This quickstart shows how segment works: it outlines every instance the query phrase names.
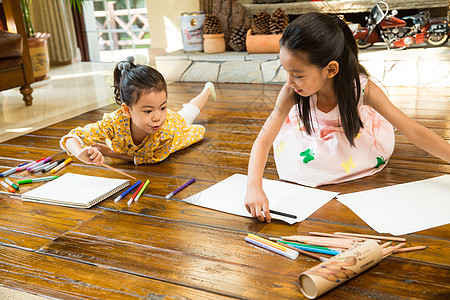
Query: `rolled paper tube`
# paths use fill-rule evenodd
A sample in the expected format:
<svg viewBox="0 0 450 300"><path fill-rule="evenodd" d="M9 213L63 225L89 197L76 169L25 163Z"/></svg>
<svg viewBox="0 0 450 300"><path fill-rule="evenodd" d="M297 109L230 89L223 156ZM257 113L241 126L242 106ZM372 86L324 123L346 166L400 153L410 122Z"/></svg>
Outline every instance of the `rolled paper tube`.
<svg viewBox="0 0 450 300"><path fill-rule="evenodd" d="M356 245L340 254L330 258L328 261L323 262L308 270L300 274L299 279L301 292L309 299L314 299L341 284L354 277L375 265L383 259L382 249L377 242L370 240Z"/></svg>

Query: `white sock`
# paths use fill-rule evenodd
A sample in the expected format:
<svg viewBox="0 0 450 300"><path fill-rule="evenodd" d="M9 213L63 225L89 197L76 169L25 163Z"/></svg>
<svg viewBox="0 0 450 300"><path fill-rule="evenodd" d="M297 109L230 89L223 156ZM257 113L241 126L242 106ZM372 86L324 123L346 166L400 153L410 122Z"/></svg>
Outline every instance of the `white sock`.
<svg viewBox="0 0 450 300"><path fill-rule="evenodd" d="M214 84L211 82L207 82L205 85L204 90L206 89L210 89L212 93L210 94L212 95L210 95L208 100L213 101L217 100L216 99L216 94Z"/></svg>

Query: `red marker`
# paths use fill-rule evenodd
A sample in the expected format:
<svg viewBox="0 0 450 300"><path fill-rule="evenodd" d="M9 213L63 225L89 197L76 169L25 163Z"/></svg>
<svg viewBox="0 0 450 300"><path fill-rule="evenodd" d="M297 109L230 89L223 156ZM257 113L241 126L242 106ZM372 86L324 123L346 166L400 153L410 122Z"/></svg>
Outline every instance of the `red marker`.
<svg viewBox="0 0 450 300"><path fill-rule="evenodd" d="M137 195L142 188L144 186L145 182L142 182L139 187L135 192L133 195L127 203L129 206L133 201L133 200Z"/></svg>

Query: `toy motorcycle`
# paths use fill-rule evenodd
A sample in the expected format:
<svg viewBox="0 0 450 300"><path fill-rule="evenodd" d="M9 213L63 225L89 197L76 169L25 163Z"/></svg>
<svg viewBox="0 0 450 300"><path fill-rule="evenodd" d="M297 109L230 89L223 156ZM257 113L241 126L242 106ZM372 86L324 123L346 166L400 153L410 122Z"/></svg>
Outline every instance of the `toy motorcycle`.
<svg viewBox="0 0 450 300"><path fill-rule="evenodd" d="M447 41L450 34L450 28L445 18L430 18L429 11L423 11L411 16L404 17L403 19L394 17L398 12L394 10L388 15L389 10L388 3L381 1L375 5L366 18L367 22L366 27L362 27L352 32L357 43L358 48L363 49L370 47L376 42L384 42L388 49L393 48L407 48L414 44L426 43L433 46L438 46L442 45ZM408 28L406 20L412 20L413 26ZM384 10L380 7L384 5Z"/></svg>

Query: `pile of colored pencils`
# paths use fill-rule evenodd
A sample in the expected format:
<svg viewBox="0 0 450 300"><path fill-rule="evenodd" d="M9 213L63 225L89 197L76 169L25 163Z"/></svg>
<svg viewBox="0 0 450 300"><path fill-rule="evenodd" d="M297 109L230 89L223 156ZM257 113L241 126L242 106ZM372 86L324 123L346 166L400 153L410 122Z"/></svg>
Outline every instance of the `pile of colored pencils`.
<svg viewBox="0 0 450 300"><path fill-rule="evenodd" d="M245 241L263 248L274 252L292 259L296 259L298 255L298 252L292 250L287 247L284 246L258 236L249 233L247 237L245 237Z"/></svg>
<svg viewBox="0 0 450 300"><path fill-rule="evenodd" d="M332 233L309 232L310 235L299 235L278 237L273 237L268 239L279 245L302 254L309 256L322 261L328 260L328 258L317 254L322 254L334 256L354 246L355 243L359 243L368 240L373 240L380 244L383 254L383 258L395 253L419 250L427 248L426 246L420 246L403 248L407 239L396 237L368 235L353 233L336 232ZM401 243L397 245L392 245L392 241ZM254 235L248 234L251 236L263 239ZM382 241L387 241L388 241L382 244Z"/></svg>

